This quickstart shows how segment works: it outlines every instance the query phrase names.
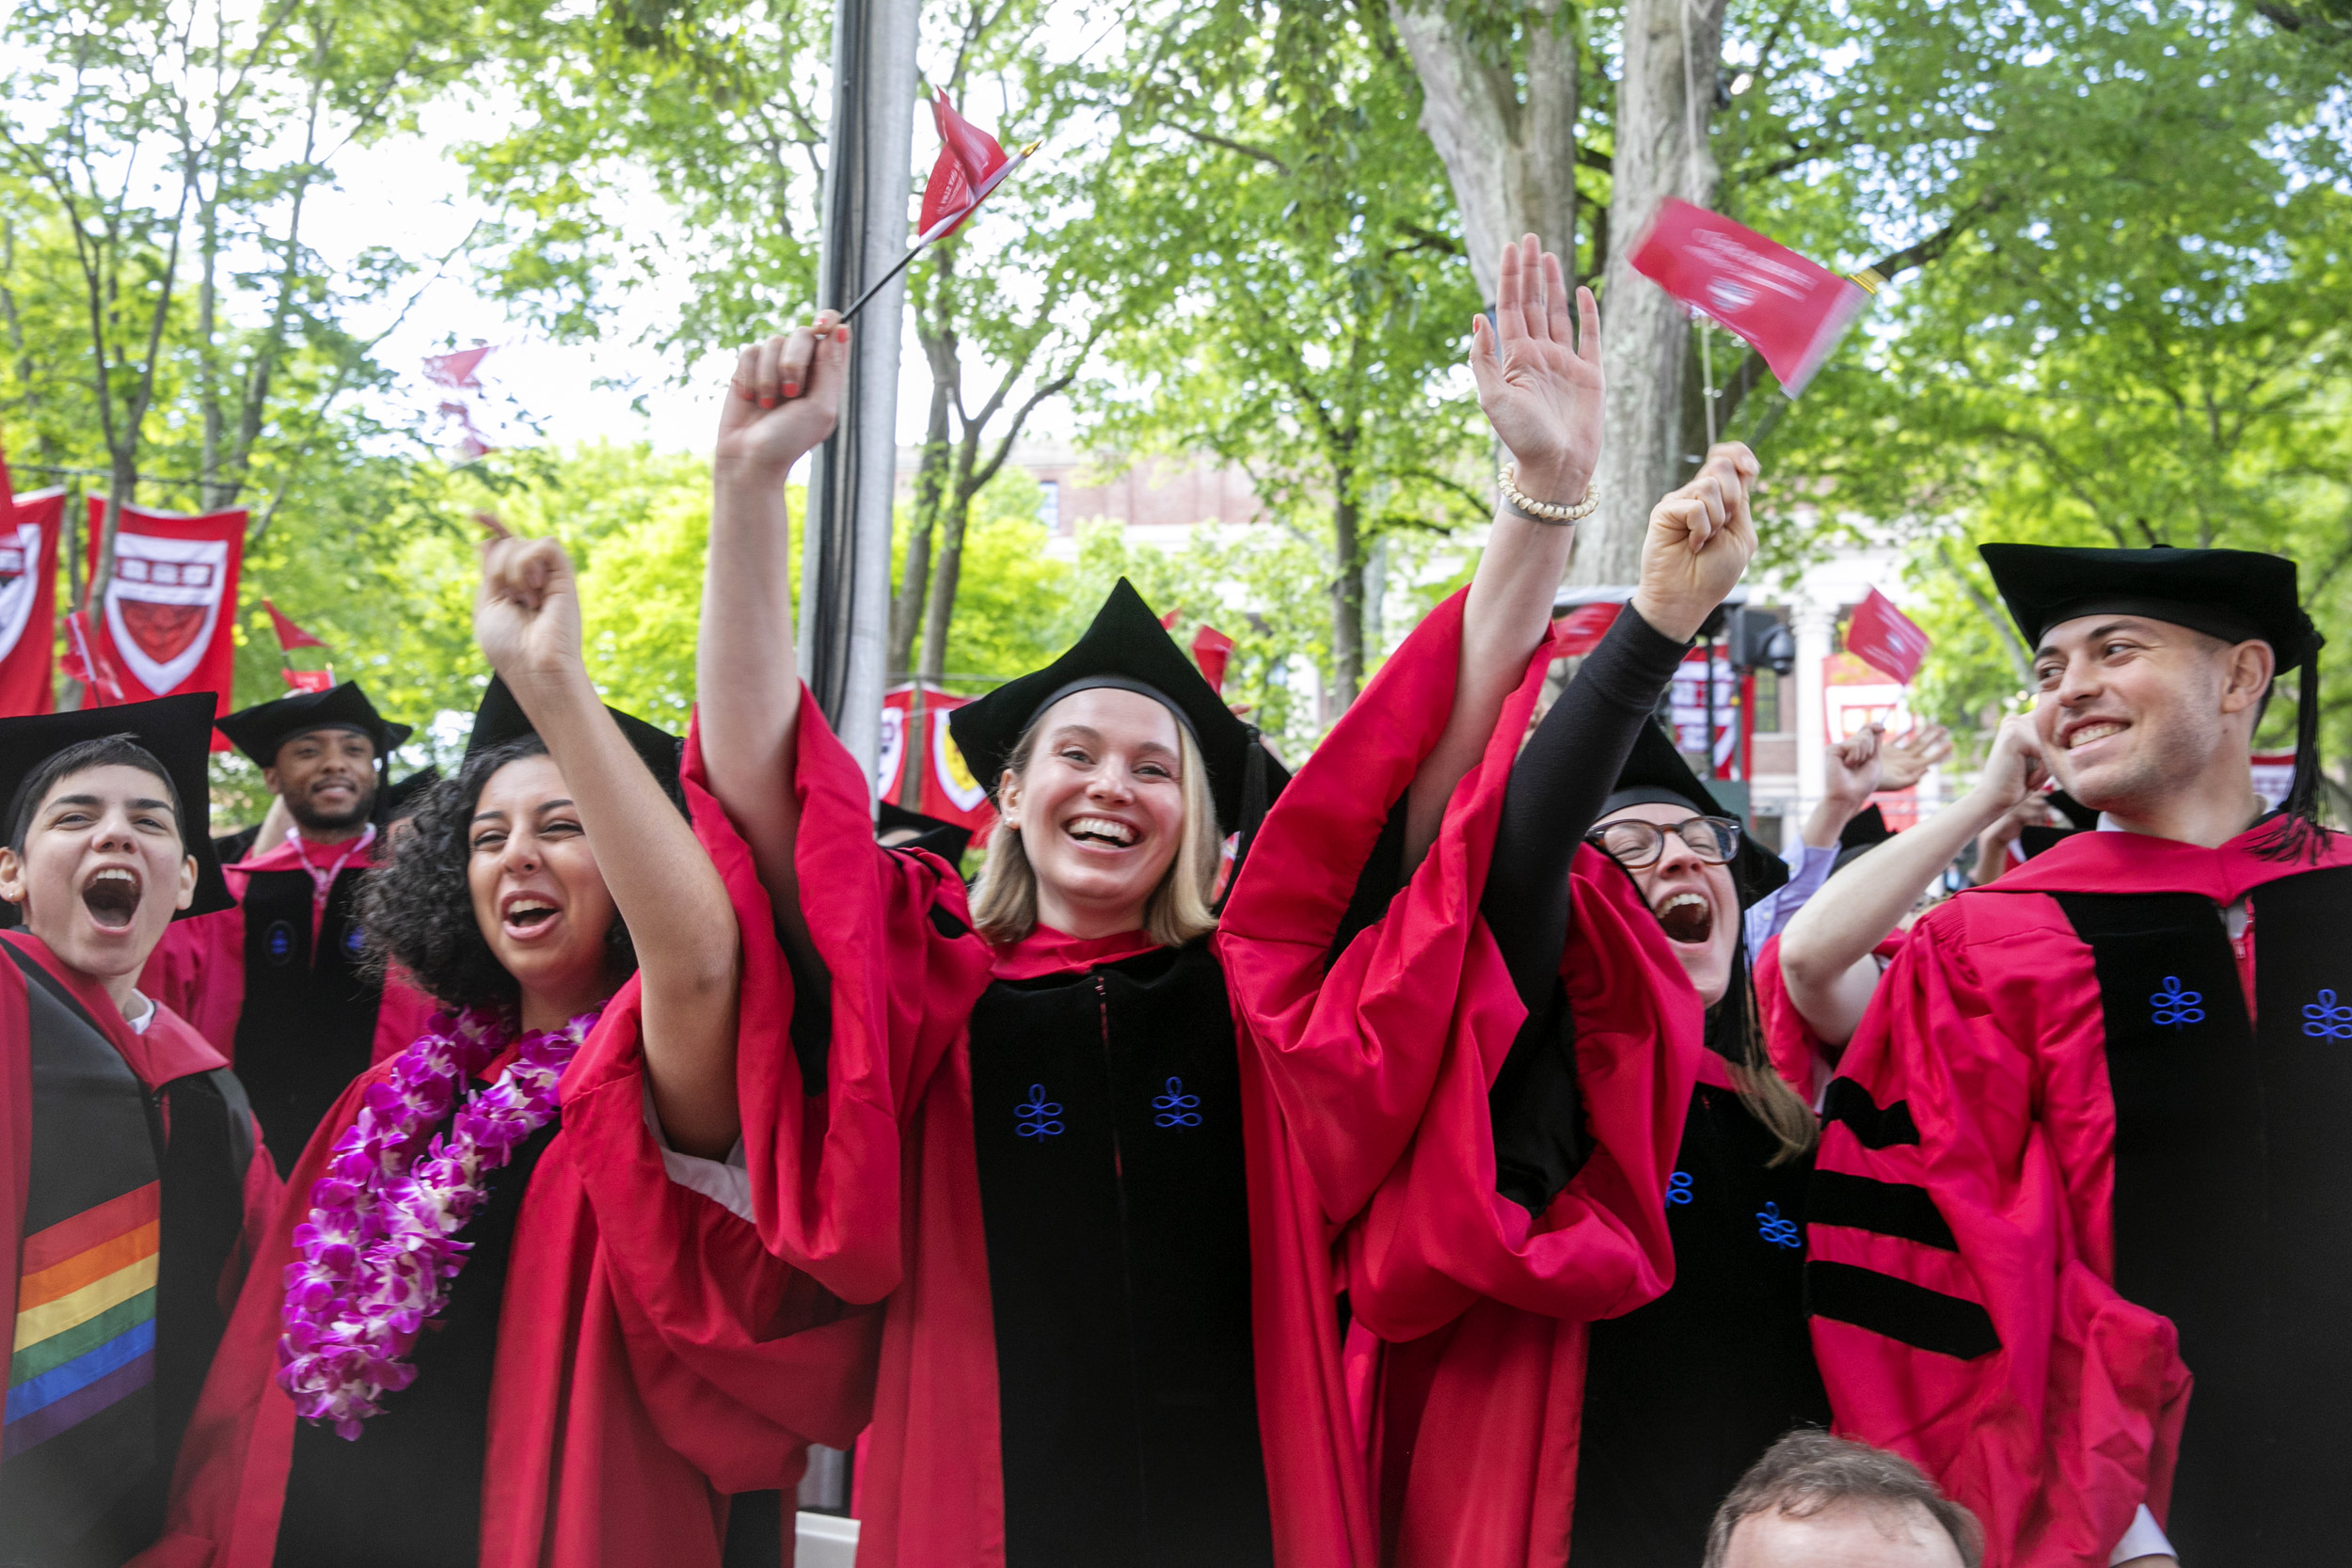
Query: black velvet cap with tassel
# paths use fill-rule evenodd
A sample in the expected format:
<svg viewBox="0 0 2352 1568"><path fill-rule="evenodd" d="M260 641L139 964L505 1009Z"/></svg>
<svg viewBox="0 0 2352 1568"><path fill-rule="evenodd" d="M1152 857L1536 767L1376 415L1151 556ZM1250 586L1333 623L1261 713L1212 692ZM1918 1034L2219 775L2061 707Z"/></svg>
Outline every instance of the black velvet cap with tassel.
<svg viewBox="0 0 2352 1568"><path fill-rule="evenodd" d="M1193 737L1206 762L1210 789L1222 828L1249 837L1290 775L1259 741L1257 729L1235 716L1177 644L1129 581L1122 577L1112 590L1085 634L1055 661L951 712L949 731L974 774L994 800L1009 760L1031 724L1057 701L1083 690L1108 688L1137 691L1163 704Z"/></svg>
<svg viewBox="0 0 2352 1568"><path fill-rule="evenodd" d="M2231 643L2258 640L2270 643L2277 671L2298 670L2296 771L2284 810L2288 821L2265 852L2285 855L2316 847L2319 715L2318 657L2326 641L2300 605L2296 562L2282 557L2255 551L2165 547L2135 549L1989 544L1979 548L2028 648L2037 647L2051 626L2093 615L2133 615L2182 626Z"/></svg>
<svg viewBox="0 0 2352 1568"><path fill-rule="evenodd" d="M937 855L952 866L958 865L972 838L971 829L897 805L885 799L877 805L877 837L889 847L924 849Z"/></svg>
<svg viewBox="0 0 2352 1568"><path fill-rule="evenodd" d="M680 812L686 811L681 781L683 741L649 722L608 705L606 710ZM501 677L494 676L478 707L464 754L468 759L495 747L536 733L522 707Z"/></svg>
<svg viewBox="0 0 2352 1568"><path fill-rule="evenodd" d="M215 699L212 692L170 696L125 705L0 720L0 806L8 815L0 834L13 833L17 816L39 803L23 799L31 777L51 756L82 742L118 735L127 736L151 753L168 774L184 815L180 826L183 844L197 862L198 875L193 903L173 917L180 920L233 907L210 832L209 753ZM17 913L13 904L0 904L0 926L13 927Z"/></svg>
<svg viewBox="0 0 2352 1568"><path fill-rule="evenodd" d="M1737 818L1736 814L1726 811L1705 787L1664 730L1653 721L1644 723L1612 792L1604 801L1597 821L1632 805L1659 803L1687 804L1696 815ZM1741 910L1745 910L1788 881L1790 873L1785 862L1762 847L1743 827L1740 846L1729 864Z"/></svg>

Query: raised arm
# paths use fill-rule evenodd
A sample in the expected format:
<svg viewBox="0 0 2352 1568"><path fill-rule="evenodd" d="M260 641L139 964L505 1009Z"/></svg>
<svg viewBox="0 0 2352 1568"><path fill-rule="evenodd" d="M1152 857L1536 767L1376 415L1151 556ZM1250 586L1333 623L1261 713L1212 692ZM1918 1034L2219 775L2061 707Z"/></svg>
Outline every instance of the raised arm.
<svg viewBox="0 0 2352 1568"><path fill-rule="evenodd" d="M1842 1047L1852 1037L1877 985L1881 972L1873 951L1971 840L2023 800L2041 777L2028 718L2012 717L2004 721L1976 787L1926 821L1883 842L1836 873L1790 922L1781 936L1779 958L1791 1003L1826 1046Z"/></svg>
<svg viewBox="0 0 2352 1568"><path fill-rule="evenodd" d="M1588 289L1574 291L1578 322L1571 324L1568 291L1560 261L1530 235L1503 250L1493 325L1481 313L1472 322L1471 367L1482 407L1513 465L1519 493L1540 502L1572 507L1585 499L1601 447L1603 393L1597 307ZM1525 673L1527 660L1549 628L1551 607L1571 550L1574 525L1542 520L1500 501L1468 596L1454 703L1446 728L1415 776L1407 796L1404 866L1408 873L1434 842L1454 788L1478 761L1507 696Z"/></svg>
<svg viewBox="0 0 2352 1568"><path fill-rule="evenodd" d="M803 955L809 951L798 895L793 849L798 824L793 761L802 692L795 646L786 484L793 466L834 431L847 372L850 330L826 310L805 326L742 350L723 405L714 454L712 508L697 656L698 739L709 787L745 838L788 942Z"/></svg>
<svg viewBox="0 0 2352 1568"><path fill-rule="evenodd" d="M1735 443L1716 447L1692 481L1660 502L1652 513L1643 547L1639 584L1632 599L1531 738L1512 772L1482 906L1532 1017L1550 992L1567 931L1570 863L1683 653L1708 613L1740 579L1756 546L1748 499L1758 464L1747 448Z"/></svg>
<svg viewBox="0 0 2352 1568"><path fill-rule="evenodd" d="M723 1156L737 1137L734 1060L739 946L734 915L723 883L695 837L607 711L583 667L577 578L562 547L550 539L516 539L485 516L493 536L485 542L474 625L484 653L509 686L560 768L640 961L648 1073L658 1113L676 1148L691 1153Z"/></svg>

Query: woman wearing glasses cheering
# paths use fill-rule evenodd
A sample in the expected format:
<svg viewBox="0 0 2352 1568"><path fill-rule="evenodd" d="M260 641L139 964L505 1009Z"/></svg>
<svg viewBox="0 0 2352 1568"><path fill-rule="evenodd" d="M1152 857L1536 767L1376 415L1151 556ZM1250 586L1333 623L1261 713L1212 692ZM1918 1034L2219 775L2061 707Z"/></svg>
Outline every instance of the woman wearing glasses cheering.
<svg viewBox="0 0 2352 1568"><path fill-rule="evenodd" d="M1637 593L1511 766L1486 866L1469 863L1481 930L1466 945L1450 1055L1410 1155L1352 1228L1348 1277L1359 1354L1377 1358L1375 1439L1384 1520L1396 1568L1566 1561L1578 1568L1697 1560L1714 1506L1758 1453L1791 1425L1830 1419L1802 1316L1803 1202L1816 1125L1811 1110L1769 1068L1748 977L1742 912L1788 875L1785 865L1748 842L1649 719L1700 624L1738 579L1756 546L1748 502L1756 459L1732 445L1652 513ZM1613 1225L1623 1242L1671 1238L1672 1281L1643 1277L1638 1259L1606 1244ZM1519 1006L1485 1026L1496 1004L1488 963L1504 971ZM1409 1045L1363 1006L1365 1035Z"/></svg>

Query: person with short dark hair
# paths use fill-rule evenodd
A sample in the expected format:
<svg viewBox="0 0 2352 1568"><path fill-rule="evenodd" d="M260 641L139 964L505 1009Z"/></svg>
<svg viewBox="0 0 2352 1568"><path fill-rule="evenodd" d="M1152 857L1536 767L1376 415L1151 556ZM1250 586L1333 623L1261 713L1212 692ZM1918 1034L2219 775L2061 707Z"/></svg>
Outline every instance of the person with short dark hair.
<svg viewBox="0 0 2352 1568"><path fill-rule="evenodd" d="M1704 1568L1979 1568L1983 1560L1981 1531L1973 1514L1948 1498L1915 1466L1898 1454L1813 1430L1800 1430L1785 1435L1757 1460L1718 1509L1710 1529Z"/></svg>
<svg viewBox="0 0 2352 1568"><path fill-rule="evenodd" d="M174 919L220 908L228 901L207 835L206 756L214 697L207 692L106 708L0 721L0 893L24 927L0 934L0 1320L13 1330L0 1402L0 1561L40 1568L113 1568L156 1540L173 1462L254 1245L278 1201L279 1185L243 1091L222 1058L187 1022L137 987L141 967Z"/></svg>
<svg viewBox="0 0 2352 1568"><path fill-rule="evenodd" d="M283 1172L328 1108L355 1075L415 1039L434 1007L422 992L365 964L366 936L357 905L364 879L382 859L385 809L393 796L385 775L390 753L412 731L381 716L357 682L345 682L325 691L301 691L228 715L217 727L255 763L291 820L282 842L223 867L236 907L177 927L150 959L141 984L187 1016L236 1067Z"/></svg>
<svg viewBox="0 0 2352 1568"><path fill-rule="evenodd" d="M2025 751L2099 822L1925 914L1877 984L1825 1099L1826 1128L1809 1206L1807 1299L1840 1430L1905 1452L1979 1514L2002 1568L2100 1568L2127 1562L2245 1562L2288 1568L2343 1560L2342 1482L2352 1470L2352 1349L2341 1307L2352 1281L2352 1152L2340 1110L2352 1090L2352 840L2317 823L2320 636L2301 605L2293 561L2238 550L2103 549L1991 544L1981 553L2032 657L2038 692ZM2283 808L2269 808L2253 785L2250 743L2279 671L2298 666L2296 771Z"/></svg>

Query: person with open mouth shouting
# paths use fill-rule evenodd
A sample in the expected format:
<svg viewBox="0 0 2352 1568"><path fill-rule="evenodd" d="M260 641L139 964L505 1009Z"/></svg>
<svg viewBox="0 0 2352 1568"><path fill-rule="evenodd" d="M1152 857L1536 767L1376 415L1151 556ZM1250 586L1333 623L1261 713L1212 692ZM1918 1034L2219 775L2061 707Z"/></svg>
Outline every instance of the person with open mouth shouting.
<svg viewBox="0 0 2352 1568"><path fill-rule="evenodd" d="M1451 1037L1438 1086L1410 1150L1350 1229L1347 1275L1391 1562L1401 1565L1643 1564L1698 1559L1716 1503L1753 1460L1795 1421L1828 1418L1804 1332L1800 1237L1812 1114L1769 1069L1749 998L1741 916L1788 869L1750 843L1649 719L1701 625L1740 578L1756 546L1750 502L1756 460L1738 444L1715 448L1694 479L1653 509L1631 599L1525 744L1526 706L1497 726L1495 802L1448 824L1465 839L1454 867L1425 866L1376 930L1419 919L1462 930L1454 963L1419 965L1407 986L1352 986L1335 965L1320 1006L1352 1013L1367 1051L1412 1050L1417 1037Z"/></svg>
<svg viewBox="0 0 2352 1568"><path fill-rule="evenodd" d="M141 968L174 920L230 906L207 832L206 756L215 698L201 692L118 706L0 721L0 895L24 928L0 932L0 1302L14 1334L0 1400L0 1562L119 1565L156 1539L171 1468L232 1301L278 1198L279 1182L243 1089L221 1057L186 1021L138 990Z"/></svg>
<svg viewBox="0 0 2352 1568"><path fill-rule="evenodd" d="M446 1008L407 1049L359 1075L327 1114L296 1165L198 1410L164 1541L141 1566L401 1568L672 1563L719 1568L736 1515L727 1496L794 1484L807 1440L745 1410L726 1389L738 1370L706 1361L698 1370L634 1343L607 1279L644 1258L597 1225L559 1101L594 1074L600 1019L677 1038L732 1030L737 951L733 911L685 816L676 738L602 705L581 661L576 575L554 541L512 538L490 518L475 616L477 637L495 672L456 776L434 786L358 902L373 962L394 963ZM863 1408L815 1376L802 1416L835 1443L853 1436ZM776 1555L773 1507L756 1512Z"/></svg>
<svg viewBox="0 0 2352 1568"><path fill-rule="evenodd" d="M1216 901L1221 842L1238 835L1229 916L1323 955L1391 818L1406 859L1424 851L1539 643L1600 446L1598 310L1530 237L1505 257L1497 323L1472 325L1472 373L1515 466L1473 584L1440 610L1443 670L1371 688L1325 747L1343 810L1264 816L1285 774L1124 582L1062 657L953 712L951 732L999 816L973 892L936 856L874 845L869 779L829 733L794 664L785 482L794 463L832 430L846 371L848 332L830 318L744 352L721 421L701 647L698 747L689 767L724 809L695 820L737 900L746 952L739 1034L727 1052L692 1059L647 1035L644 1078L674 1163L701 1162L706 1214L654 1187L635 1206L682 1250L768 1257L767 1275L735 1296L744 1338L802 1272L850 1303L882 1303L874 1422L863 1455L859 1560L867 1567L1374 1568L1379 1550L1342 1366L1331 1241L1411 1134L1430 1078L1420 1058L1329 1060L1297 1072L1262 1049L1266 1000L1228 966ZM620 1093L593 1113L611 1138L598 1206L623 1207L617 1177L651 1169L638 1104ZM661 1322L695 1307L668 1285L646 1307ZM743 1164L721 1164L740 1131Z"/></svg>

